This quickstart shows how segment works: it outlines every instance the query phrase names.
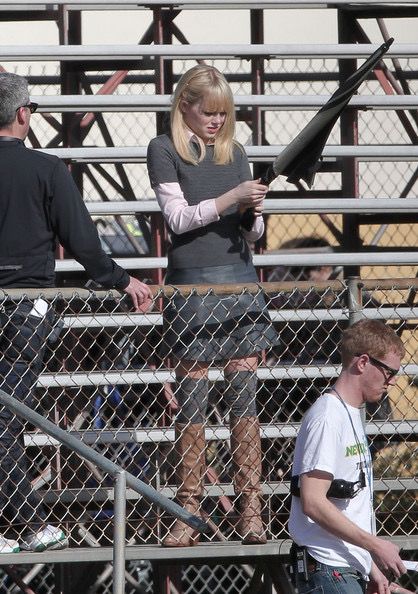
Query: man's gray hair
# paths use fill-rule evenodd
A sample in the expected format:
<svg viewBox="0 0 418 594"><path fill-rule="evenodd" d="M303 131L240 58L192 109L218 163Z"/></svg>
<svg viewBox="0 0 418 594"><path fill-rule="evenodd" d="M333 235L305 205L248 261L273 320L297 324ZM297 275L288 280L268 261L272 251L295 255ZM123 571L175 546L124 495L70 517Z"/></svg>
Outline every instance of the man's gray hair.
<svg viewBox="0 0 418 594"><path fill-rule="evenodd" d="M30 100L27 80L23 77L14 73L4 72L0 72L0 129L7 127L13 122L16 116L16 110L21 106L28 104Z"/></svg>

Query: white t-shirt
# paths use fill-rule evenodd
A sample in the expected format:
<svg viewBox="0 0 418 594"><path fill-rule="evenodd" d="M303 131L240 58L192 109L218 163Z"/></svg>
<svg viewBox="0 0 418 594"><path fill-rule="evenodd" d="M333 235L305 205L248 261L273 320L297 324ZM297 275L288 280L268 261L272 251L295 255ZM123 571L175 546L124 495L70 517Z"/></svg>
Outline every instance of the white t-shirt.
<svg viewBox="0 0 418 594"><path fill-rule="evenodd" d="M342 403L334 394L328 393L319 397L304 417L296 442L292 475L299 475L314 470L320 470L330 473L334 479L344 479L348 481L358 481L360 477L360 463L363 467L367 485L352 499L331 499L338 509L352 521L368 532L374 532L372 463L359 409ZM292 538L296 543L307 547L310 554L318 561L331 566L353 567L366 576L371 572L371 556L366 550L346 542L326 531L304 514L298 497L292 497L292 501L289 522L289 531Z"/></svg>

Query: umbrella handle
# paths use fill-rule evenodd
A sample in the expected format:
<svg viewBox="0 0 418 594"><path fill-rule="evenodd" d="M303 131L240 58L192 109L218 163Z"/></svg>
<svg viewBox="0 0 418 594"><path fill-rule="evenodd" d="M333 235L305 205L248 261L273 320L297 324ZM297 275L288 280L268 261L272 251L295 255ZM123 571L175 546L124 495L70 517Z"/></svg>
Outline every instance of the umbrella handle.
<svg viewBox="0 0 418 594"><path fill-rule="evenodd" d="M269 186L270 184L277 176L272 165L270 165L265 171L262 175L260 179L260 183Z"/></svg>

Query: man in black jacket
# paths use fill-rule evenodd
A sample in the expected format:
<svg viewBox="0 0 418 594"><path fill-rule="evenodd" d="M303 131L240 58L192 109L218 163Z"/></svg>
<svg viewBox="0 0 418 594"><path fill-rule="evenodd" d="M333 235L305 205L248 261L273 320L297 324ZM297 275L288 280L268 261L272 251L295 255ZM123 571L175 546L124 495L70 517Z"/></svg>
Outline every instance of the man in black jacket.
<svg viewBox="0 0 418 594"><path fill-rule="evenodd" d="M15 74L0 72L0 287L4 289L54 287L55 249L58 242L84 267L90 277L106 288L114 288L129 295L136 311L152 295L147 285L130 276L103 251L97 231L78 190L64 163L57 157L26 148L24 142L29 129L31 115L38 107L30 101L27 80ZM45 513L38 495L31 487L27 474L27 465L23 441L23 423L5 409L0 411L0 509L11 508L15 520L25 525L26 533L20 543L0 535L0 553L14 552L22 548L36 551L67 546L67 537L61 529L45 523ZM33 304L27 300L17 304L6 305L2 311L2 331L0 335L0 388L31 406L33 389L41 369L46 337L50 331L53 314L45 301L39 299Z"/></svg>

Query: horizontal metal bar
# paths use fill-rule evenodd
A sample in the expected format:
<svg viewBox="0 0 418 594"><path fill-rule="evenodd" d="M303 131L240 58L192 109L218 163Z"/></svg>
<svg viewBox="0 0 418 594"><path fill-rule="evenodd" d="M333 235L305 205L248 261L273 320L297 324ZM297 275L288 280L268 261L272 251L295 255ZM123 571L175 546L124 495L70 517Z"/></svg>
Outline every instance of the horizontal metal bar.
<svg viewBox="0 0 418 594"><path fill-rule="evenodd" d="M370 319L393 320L393 321L400 320L405 320L418 319L418 308L416 307L411 308L397 307L395 306L393 309L392 307L386 308L387 307L378 308L378 307L369 309L363 308L362 313L365 317Z"/></svg>
<svg viewBox="0 0 418 594"><path fill-rule="evenodd" d="M391 491L401 491L416 490L417 485L415 478L401 478L397 479L374 479L374 491L386 492ZM277 495L288 495L290 490L290 485L289 481L274 482L268 481L261 484L263 494L268 496ZM219 497L225 495L231 497L235 496L233 485L222 483L220 484L210 484L205 485L204 492L205 496ZM163 495L170 498L176 497L176 487L162 487L160 490ZM133 491L132 495L135 499L137 496ZM63 494L65 498L65 492Z"/></svg>
<svg viewBox="0 0 418 594"><path fill-rule="evenodd" d="M300 213L339 213L343 214L378 213L416 212L418 218L418 198L368 198L308 199L272 199L267 197L264 203L264 213L269 214ZM104 202L91 202L85 203L91 215L109 215L114 214L123 215L137 213L152 213L161 212L158 202L154 199Z"/></svg>
<svg viewBox="0 0 418 594"><path fill-rule="evenodd" d="M162 314L155 313L145 314L140 314L132 313L128 315L126 314L116 313L111 315L100 314L88 315L67 315L62 318L65 328L75 329L98 328L120 328L133 327L156 326L162 325Z"/></svg>
<svg viewBox="0 0 418 594"><path fill-rule="evenodd" d="M330 158L355 157L362 161L401 160L414 160L418 159L418 146L414 145L377 145L357 145L353 146L343 145L326 145L322 153L323 159ZM251 161L270 159L274 159L286 147L282 145L277 146L271 145L269 146L248 146L244 148Z"/></svg>
<svg viewBox="0 0 418 594"><path fill-rule="evenodd" d="M402 212L409 213L416 213L418 219L418 198L352 198L324 199L296 199L271 199L267 198L264 203L264 211L266 214L303 213L336 213L347 214L390 213Z"/></svg>
<svg viewBox="0 0 418 594"><path fill-rule="evenodd" d="M122 162L129 163L146 162L147 147L141 146L122 147L76 147L68 148L36 149L48 154L52 154L75 163L91 163L95 162L106 163ZM322 154L324 159L333 159L345 157L352 157L364 161L418 161L418 145L387 145L358 145L354 146L344 145L326 145ZM272 161L287 147L284 145L272 145L268 146L243 146L250 161L255 162L263 161L264 162Z"/></svg>
<svg viewBox="0 0 418 594"><path fill-rule="evenodd" d="M237 541L229 541L224 543L212 542L214 543L205 542L192 547L162 547L158 544L152 546L146 545L126 546L126 560L146 560L160 562L177 562L199 564L214 564L231 563L238 564L255 562L255 558L275 563L290 553L291 539L268 540L266 544L244 545ZM25 552L5 554L0 554L0 565L13 565L41 563L111 562L113 558L113 547L75 547L55 551L51 550L40 553ZM390 540L404 550L418 550L418 535L391 535Z"/></svg>
<svg viewBox="0 0 418 594"><path fill-rule="evenodd" d="M146 444L173 443L175 439L175 433L174 428L168 427L167 428L127 429L121 429L116 431L108 430L95 431L91 430L79 431L70 432L87 444L135 443ZM262 438L295 438L297 434L298 424L287 423L285 424L276 424L274 426L264 426L260 429ZM27 447L32 446L37 446L58 445L57 441L46 435L41 433L27 433L25 436L25 444ZM230 432L228 427L205 427L205 439L208 441L227 441L230 437Z"/></svg>
<svg viewBox="0 0 418 594"><path fill-rule="evenodd" d="M129 371L81 372L67 373L44 373L39 376L37 387L46 388L60 387L65 388L74 388L84 386L119 385L152 384L173 383L175 379L175 371L166 369L154 370L144 368L140 370ZM290 368L282 366L278 368L259 368L257 374L260 379L292 379L326 377L335 377L338 373L338 368L331 366L302 368L298 366ZM223 374L221 370L215 369L209 369L209 381L214 382L223 380Z"/></svg>
<svg viewBox="0 0 418 594"><path fill-rule="evenodd" d="M303 266L342 265L349 266L354 264L359 266L366 265L418 265L418 251L403 252L383 252L335 253L307 254L270 254L254 255L253 259L255 266L274 266L278 265L291 266ZM168 262L167 257L134 257L132 258L115 258L116 262L127 270L148 270L158 268L167 268ZM56 272L64 272L84 271L83 267L73 259L56 260Z"/></svg>
<svg viewBox="0 0 418 594"><path fill-rule="evenodd" d="M163 322L163 315L157 313L139 314L133 313L129 314L115 313L114 314L74 315L67 315L62 318L65 328L75 329L98 328L115 328L161 326ZM273 322L299 322L312 321L316 322L349 320L349 310L335 309L300 309L279 310L273 309L268 311L270 317ZM402 320L418 319L418 307L387 307L383 308L363 309L362 314L368 319Z"/></svg>
<svg viewBox="0 0 418 594"><path fill-rule="evenodd" d="M296 266L300 265L307 266L317 266L326 264L331 265L371 265L410 264L414 265L418 264L418 251L411 251L409 252L384 252L374 253L370 252L348 253L299 254L283 254L271 255L267 254L259 255L255 254L253 258L255 266L268 266L275 265L275 258L278 257L281 265Z"/></svg>
<svg viewBox="0 0 418 594"><path fill-rule="evenodd" d="M373 486L375 492L390 492L394 491L396 492L415 491L417 487L417 483L415 478L401 478L397 479L386 479L374 480ZM261 484L262 493L269 496L278 495L288 495L290 491L290 484L287 480L279 483L275 482L265 482ZM231 497L235 496L233 484L216 484L214 485L206 485L204 491L205 496L219 497L225 495ZM170 498L174 498L176 493L176 488L171 489L166 487L161 489L163 495Z"/></svg>
<svg viewBox="0 0 418 594"><path fill-rule="evenodd" d="M84 503L114 501L114 493L113 488L107 488L100 487L96 488L67 488L61 491L55 490L50 490L45 493L42 500L49 505L57 503L58 501L64 504L70 504L75 502ZM391 491L399 492L412 491L416 489L416 480L413 478L383 479L374 481L374 491L385 492ZM207 484L204 488L204 497L219 497L224 496L235 497L234 488L232 484L220 483L222 484ZM272 482L268 481L261 484L262 493L267 496L280 495L288 495L290 491L290 481ZM171 499L175 498L177 489L176 487L164 486L166 487L160 487L159 491L162 495ZM128 489L126 493L126 497L128 501L136 501L141 498L135 491Z"/></svg>
<svg viewBox="0 0 418 594"><path fill-rule="evenodd" d="M124 444L128 443L149 444L171 443L175 442L175 431L173 427L160 428L103 430L91 430L71 431L71 434L80 439L86 444ZM418 420L401 420L403 421L370 422L366 423L366 432L368 436L383 435L400 435L407 436L418 433ZM298 434L300 423L275 423L269 425L261 424L260 433L262 439L294 439ZM26 447L40 447L58 445L58 441L40 432L25 433L24 441ZM228 426L207 426L205 430L205 441L226 441L230 439L230 431Z"/></svg>
<svg viewBox="0 0 418 594"><path fill-rule="evenodd" d="M415 4L415 0L372 0L355 0L351 1L343 0L330 0L330 2L314 0L200 0L144 0L142 3L137 0L90 0L52 0L46 4L44 0L13 0L13 4L8 0L0 0L0 6L58 6L62 5L71 6L98 6L105 10L108 5L121 6L132 6L135 8L142 9L155 6L192 8L196 6L200 7L221 9L226 6L237 8L254 8L265 6L272 8L276 7L297 8L305 6L314 7L329 7L351 5L368 5L378 6L391 5Z"/></svg>
<svg viewBox="0 0 418 594"><path fill-rule="evenodd" d="M414 441L418 432L418 420L414 419L406 419L398 421L396 420L392 421L388 421L366 422L366 434L369 436L392 435L402 435L406 436L411 435L415 435Z"/></svg>
<svg viewBox="0 0 418 594"><path fill-rule="evenodd" d="M84 300L88 302L92 299L105 301L109 299L119 301L121 294L118 290L106 290L100 289L93 291L83 287L62 287L60 288L20 288L0 289L0 304L3 300L10 299L18 302L23 298L35 299L40 296L51 301L56 300L65 300L70 301L75 298ZM344 280L329 280L327 281L288 281L272 282L225 284L216 286L216 294L222 295L239 293L245 291L254 295L262 289L267 295L279 292L291 292L295 290L306 291L312 290L323 291L328 290L339 293L347 288ZM370 291L393 290L418 290L418 278L406 278L360 279L356 281L359 288ZM194 294L206 295L208 291L208 285L181 285L176 287L169 285L156 285L148 284L149 288L155 297L171 297L175 294L189 296L192 289ZM387 308L380 308L375 311L385 311ZM365 312L371 311L365 308Z"/></svg>
<svg viewBox="0 0 418 594"><path fill-rule="evenodd" d="M212 543L204 542L203 544L191 547L162 547L158 544L152 546L146 545L126 546L125 552L126 560L147 560L160 562L167 561L177 561L210 564L221 564L226 561L230 564L232 559L235 564L254 562L254 557L266 560L270 558L276 562L281 555L287 555L290 549L290 540L275 540L262 545L248 545L242 546L241 542ZM42 563L112 562L113 547L75 547L54 551L49 550L43 553L24 552L5 554L0 554L0 565L12 565ZM409 548L401 541L404 548ZM395 536L390 539L396 541Z"/></svg>
<svg viewBox="0 0 418 594"><path fill-rule="evenodd" d="M138 269L142 269L144 270L158 268L166 268L168 264L168 261L166 257L151 257L149 258L130 258L114 259L117 263L127 270ZM63 272L82 271L85 269L74 260L68 259L64 260L56 260L55 268L56 272Z"/></svg>
<svg viewBox="0 0 418 594"><path fill-rule="evenodd" d="M99 95L31 95L31 100L39 104L37 112L67 112L84 111L107 112L120 111L124 112L157 111L165 111L170 108L172 95ZM246 107L259 107L265 110L316 110L323 106L329 99L331 95L234 95L234 101L237 108ZM418 95L354 95L348 105L360 109L377 109L381 110L392 109L405 109L418 108Z"/></svg>
<svg viewBox="0 0 418 594"><path fill-rule="evenodd" d="M83 61L83 63L90 61L105 60L117 61L121 60L140 61L145 57L164 57L168 59L223 58L238 58L256 56L261 56L266 58L299 59L325 58L338 59L366 58L380 47L379 44L226 44L213 43L215 44L184 44L138 45L132 44L84 45L4 45L0 47L0 57L2 61ZM386 58L418 57L418 44L401 43L394 43L389 49Z"/></svg>
<svg viewBox="0 0 418 594"><path fill-rule="evenodd" d="M44 389L56 387L67 388L74 388L84 386L119 385L152 384L173 383L175 379L175 371L167 369L152 369L145 367L141 369L128 371L111 370L102 372L68 372L42 373L38 379L37 386ZM307 366L291 365L282 362L275 367L259 367L256 374L260 380L268 380L301 379L332 378L337 376L340 370L340 366L320 365L311 365ZM418 365L408 364L402 367L400 375L418 376ZM209 381L214 382L223 380L223 372L219 369L210 368L209 373Z"/></svg>
<svg viewBox="0 0 418 594"><path fill-rule="evenodd" d="M100 0L53 0L47 3L43 0L0 0L0 7L6 7L10 10L18 6L22 6L26 8L39 7L50 10L56 7L64 5L81 9L88 9L94 7L106 10L114 8L120 10L124 8L137 9L148 9L158 7L169 7L179 9L203 9L207 10L214 9L292 9L301 8L320 9L359 5L374 6L390 6L416 4L415 0L356 0L352 2L345 0L332 0L328 1L314 0L258 0L203 0L147 0L143 2L136 0Z"/></svg>
<svg viewBox="0 0 418 594"><path fill-rule="evenodd" d="M19 301L23 298L34 299L41 297L50 301L70 301L75 298L84 300L88 303L92 299L105 301L110 300L118 302L121 296L120 292L114 289L107 290L99 289L93 291L83 287L63 287L59 288L12 288L5 290L0 289L0 303L7 300ZM252 294L258 294L261 288L265 294L274 294L280 292L290 293L296 289L303 292L315 290L320 291L331 291L340 293L346 289L345 280L330 280L328 281L286 281L270 282L226 284L216 286L216 294L221 295L235 294L245 292ZM418 278L406 278L357 279L358 288L366 291L395 290L418 290ZM192 293L198 295L206 295L209 289L214 289L206 285L181 285L177 286L167 285L157 285L147 284L155 298L167 297L169 298L176 294L188 296ZM366 314L372 315L373 310L365 308ZM386 307L375 310L383 312L383 318Z"/></svg>

